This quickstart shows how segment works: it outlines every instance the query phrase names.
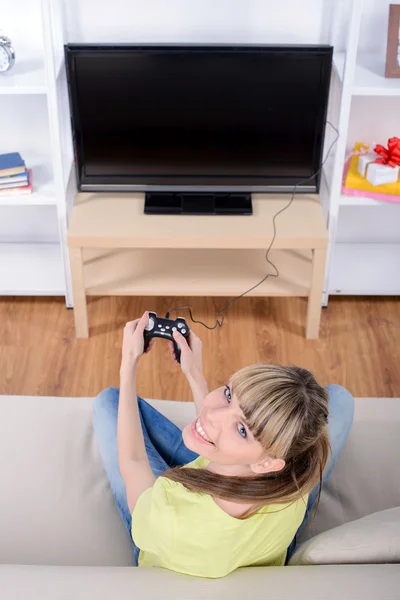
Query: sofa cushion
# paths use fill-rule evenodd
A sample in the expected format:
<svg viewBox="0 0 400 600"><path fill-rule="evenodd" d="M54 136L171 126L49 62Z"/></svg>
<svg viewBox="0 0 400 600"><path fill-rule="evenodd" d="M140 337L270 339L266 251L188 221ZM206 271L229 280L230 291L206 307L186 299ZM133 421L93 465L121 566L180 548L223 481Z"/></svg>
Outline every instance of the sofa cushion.
<svg viewBox="0 0 400 600"><path fill-rule="evenodd" d="M151 568L103 567L40 567L17 565L0 566L0 587L2 600L192 600L242 600L247 597L256 600L341 600L399 600L400 568L396 565L368 565L293 567L275 567L241 568L226 577L214 580L186 576L162 569Z"/></svg>
<svg viewBox="0 0 400 600"><path fill-rule="evenodd" d="M325 531L382 510L393 508L399 505L400 491L400 471L398 467L398 458L400 454L400 398L357 398L355 402L354 422L345 447L322 493L320 505L314 521L304 528L299 538L299 544Z"/></svg>
<svg viewBox="0 0 400 600"><path fill-rule="evenodd" d="M363 518L347 523L318 535L298 547L290 561L290 565L332 564L395 563L400 563L400 507L378 512Z"/></svg>
<svg viewBox="0 0 400 600"><path fill-rule="evenodd" d="M65 398L0 396L0 462L1 482L0 505L0 563L59 565L129 566L133 564L132 544L116 508L100 457L92 423L93 398ZM159 402L158 404L182 425L194 417L195 410L192 403Z"/></svg>

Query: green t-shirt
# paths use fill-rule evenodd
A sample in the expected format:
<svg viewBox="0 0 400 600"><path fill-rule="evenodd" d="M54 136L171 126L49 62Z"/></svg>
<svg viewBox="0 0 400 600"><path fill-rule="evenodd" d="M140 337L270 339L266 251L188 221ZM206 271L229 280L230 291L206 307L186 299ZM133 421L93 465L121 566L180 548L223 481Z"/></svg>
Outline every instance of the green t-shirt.
<svg viewBox="0 0 400 600"><path fill-rule="evenodd" d="M164 568L190 575L211 578L223 577L240 567L251 566L279 566L285 563L287 549L304 517L308 497L290 504L274 504L263 507L255 515L243 520L232 517L221 509L210 495L196 493L187 489L181 484L160 476L154 485L143 493L139 498L132 516L132 536L136 544L140 549L139 566ZM193 468L204 468L210 462L200 457L188 465Z"/></svg>

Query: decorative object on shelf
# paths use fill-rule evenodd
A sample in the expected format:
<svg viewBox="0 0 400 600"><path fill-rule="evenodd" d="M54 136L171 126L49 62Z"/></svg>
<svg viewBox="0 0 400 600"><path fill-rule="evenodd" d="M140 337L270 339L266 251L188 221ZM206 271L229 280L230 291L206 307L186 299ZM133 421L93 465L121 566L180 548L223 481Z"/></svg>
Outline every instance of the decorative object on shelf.
<svg viewBox="0 0 400 600"><path fill-rule="evenodd" d="M0 29L0 74L4 73L12 68L15 62L15 52L12 46L11 39L5 36Z"/></svg>
<svg viewBox="0 0 400 600"><path fill-rule="evenodd" d="M387 165L394 168L400 165L400 139L397 137L393 137L388 140L388 150L379 144L374 148L374 152L379 155L375 162L379 164Z"/></svg>
<svg viewBox="0 0 400 600"><path fill-rule="evenodd" d="M28 194L32 192L32 172L30 169L26 169L25 163L20 154L16 152L0 155L0 196L4 196L20 194Z"/></svg>
<svg viewBox="0 0 400 600"><path fill-rule="evenodd" d="M343 178L342 193L346 195L375 198L377 200L391 202L400 203L400 185L399 172L400 158L398 153L400 150L400 142L399 138L390 138L388 150L379 144L374 146L374 152L371 151L370 146L363 143L356 143L351 158L346 161ZM390 165L394 163L395 167Z"/></svg>
<svg viewBox="0 0 400 600"><path fill-rule="evenodd" d="M389 11L389 18L388 41L387 48L386 71L386 78L400 78L400 4L391 4Z"/></svg>
<svg viewBox="0 0 400 600"><path fill-rule="evenodd" d="M361 153L358 160L358 172L374 186L399 182L398 181L400 169L400 138L394 137L388 140L388 150L380 144L376 145L373 153L366 151L366 153Z"/></svg>

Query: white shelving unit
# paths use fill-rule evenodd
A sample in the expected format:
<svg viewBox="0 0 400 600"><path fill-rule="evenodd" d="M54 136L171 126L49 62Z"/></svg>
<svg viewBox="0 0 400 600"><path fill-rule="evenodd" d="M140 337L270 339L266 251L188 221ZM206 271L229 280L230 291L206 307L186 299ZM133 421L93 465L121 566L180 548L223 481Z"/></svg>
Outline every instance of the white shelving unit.
<svg viewBox="0 0 400 600"><path fill-rule="evenodd" d="M0 196L0 295L65 295L67 307L72 307L69 255L66 242L68 217L75 192L72 145L66 73L63 48L67 40L63 15L64 0L25 0L30 12L24 22L20 20L21 7L9 5L4 15L12 14L15 34L25 28L16 45L17 60L12 70L0 78L0 152L19 150L33 172L33 194ZM384 214L393 226L394 221L400 222L400 206L364 197L350 197L342 194L343 165L349 149L349 127L354 102L369 102L374 98L383 103L390 101L400 103L400 80L384 78L384 55L359 52L360 29L365 7L369 11L373 1L378 6L381 0L371 0L364 7L364 0L339 0L332 4L332 21L331 44L335 47L333 77L338 97L333 93L331 106L339 113L330 119L341 131L337 146L323 173L324 192L323 205L329 228L329 246L323 300L325 306L331 294L400 294L399 268L400 260L400 233L394 234L392 225L388 238L376 236L369 241L363 236L342 235L343 224L349 219L364 221L353 216L371 210L369 218L381 222ZM11 211L13 223L9 222L12 229L35 211L34 226L27 223L19 228L29 235L14 239L7 231ZM41 221L53 219L54 239L29 231ZM336 52L338 36L346 25L348 29L344 52ZM41 19L31 25L29 20L40 15ZM14 136L14 124L22 134ZM15 105L9 116L7 110ZM36 126L38 110L40 123ZM13 32L7 31L13 40Z"/></svg>
<svg viewBox="0 0 400 600"><path fill-rule="evenodd" d="M374 54L367 53L365 54L358 54L357 61L355 66L354 81L351 87L352 94L358 96L400 96L400 87L399 82L395 79L385 78L385 63L383 58ZM344 78L344 73L346 62L346 53L336 53L333 61L335 72L343 83Z"/></svg>
<svg viewBox="0 0 400 600"><path fill-rule="evenodd" d="M65 295L65 283L63 269L61 268L62 260L60 244L51 243L38 243L34 244L24 243L1 243L0 248L4 260L0 260L0 280L3 286L2 294L9 295L30 295L34 296Z"/></svg>
<svg viewBox="0 0 400 600"><path fill-rule="evenodd" d="M399 293L400 287L400 279L399 256L400 244L380 243L336 243L330 277L331 294L340 295L376 295L378 287L381 295L395 295ZM379 263L380 267L372 274L371 265ZM343 269L345 263L347 268Z"/></svg>
<svg viewBox="0 0 400 600"><path fill-rule="evenodd" d="M359 239L355 239L353 244L346 235L346 241L341 239L340 233L349 211L360 211L376 208L375 219L382 221L381 216L387 214L388 224L393 218L393 211L399 212L396 221L400 223L400 204L385 202L366 197L355 197L342 194L343 167L348 151L348 135L354 97L362 97L364 102L368 102L372 98L378 98L381 103L386 98L398 99L400 112L400 79L385 79L385 57L378 54L359 53L359 38L364 9L364 0L351 0L345 52L335 53L333 62L335 83L339 88L337 127L340 135L333 160L325 171L325 178L329 191L329 199L327 213L329 229L329 244L323 300L323 305L327 305L329 296L334 294L353 295L400 295L400 233L396 240L391 237L377 241L376 237L369 242L359 243ZM342 1L335 6L331 35L331 44L336 47L337 38L343 23L343 13L346 3ZM397 121L393 126L393 134L399 125Z"/></svg>
<svg viewBox="0 0 400 600"><path fill-rule="evenodd" d="M39 97L36 101L45 103L48 123L49 141L46 153L41 152L43 144L38 144L39 149L35 151L35 138L26 126L18 148L14 148L14 140L10 136L2 142L2 152L7 147L19 150L33 176L33 194L0 196L0 211L5 207L16 207L20 219L24 220L24 207L52 207L56 214L58 239L53 243L11 242L0 238L0 295L64 295L67 307L72 307L72 298L68 250L66 242L67 235L68 208L71 203L74 188L73 175L73 153L70 129L66 74L63 53L64 44L67 40L64 26L62 0L40 0L42 32L42 53L37 55L37 48L16 49L17 60L12 70L0 77L0 112L3 102L11 102L10 97L23 97L26 107ZM47 219L49 213L43 213Z"/></svg>

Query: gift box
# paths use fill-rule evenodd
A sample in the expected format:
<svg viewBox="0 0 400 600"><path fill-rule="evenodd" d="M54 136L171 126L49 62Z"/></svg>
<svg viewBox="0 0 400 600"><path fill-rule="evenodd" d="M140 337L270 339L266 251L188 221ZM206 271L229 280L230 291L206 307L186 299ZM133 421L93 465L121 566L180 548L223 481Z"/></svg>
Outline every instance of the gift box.
<svg viewBox="0 0 400 600"><path fill-rule="evenodd" d="M366 177L367 173L368 166L372 163L374 163L378 156L376 153L368 152L360 155L358 159L358 172L364 177Z"/></svg>
<svg viewBox="0 0 400 600"><path fill-rule="evenodd" d="M400 176L396 182L375 186L366 179L359 171L359 160L361 157L372 153L370 147L362 143L356 143L353 150L353 154L345 166L343 177L342 193L346 195L375 198L377 200L400 203ZM366 164L370 164L368 160Z"/></svg>
<svg viewBox="0 0 400 600"><path fill-rule="evenodd" d="M400 142L399 138L391 138L388 143L388 150L379 144L375 146L374 152L369 151L369 147L361 144L358 152L360 155L358 159L358 172L364 177L374 186L396 183L398 182L400 169L398 165L400 162Z"/></svg>
<svg viewBox="0 0 400 600"><path fill-rule="evenodd" d="M398 166L394 167L382 164L379 164L375 162L372 162L367 165L365 178L374 186L378 186L387 184L396 183L398 182L400 170Z"/></svg>

